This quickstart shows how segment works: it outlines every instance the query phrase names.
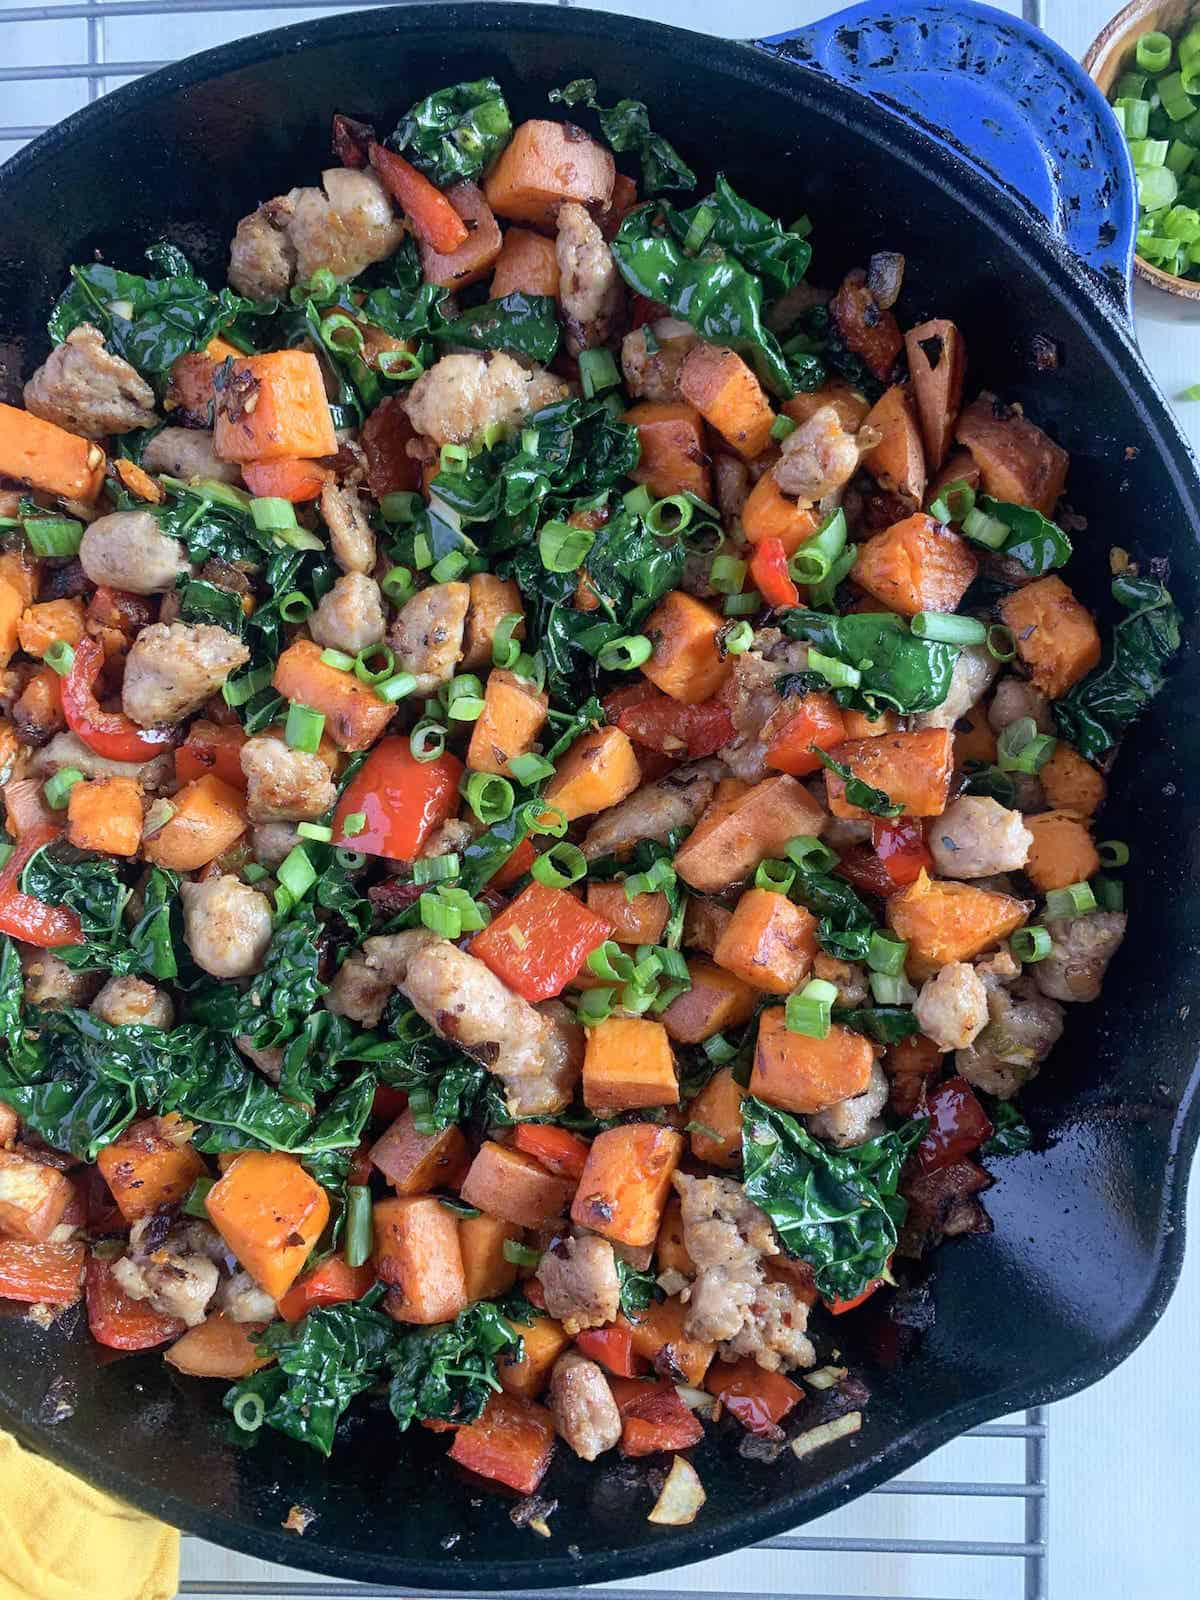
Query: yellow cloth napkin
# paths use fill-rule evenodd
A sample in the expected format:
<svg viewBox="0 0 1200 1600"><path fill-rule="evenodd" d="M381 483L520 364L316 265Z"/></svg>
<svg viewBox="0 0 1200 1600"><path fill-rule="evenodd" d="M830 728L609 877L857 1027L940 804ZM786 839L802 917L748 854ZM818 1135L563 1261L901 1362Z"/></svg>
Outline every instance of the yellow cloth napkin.
<svg viewBox="0 0 1200 1600"><path fill-rule="evenodd" d="M175 1530L112 1499L57 1466L29 1452L9 1435L0 1431L0 1600L157 1600L171 1600L178 1592L180 1534Z"/></svg>

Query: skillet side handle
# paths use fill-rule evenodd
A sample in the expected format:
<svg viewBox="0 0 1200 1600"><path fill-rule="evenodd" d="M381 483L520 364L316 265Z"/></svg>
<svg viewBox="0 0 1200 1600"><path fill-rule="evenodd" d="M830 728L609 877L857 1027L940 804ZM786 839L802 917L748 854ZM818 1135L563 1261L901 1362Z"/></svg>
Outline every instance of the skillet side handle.
<svg viewBox="0 0 1200 1600"><path fill-rule="evenodd" d="M755 41L759 48L843 84L913 125L1040 218L1071 253L1091 269L1110 304L1132 322L1131 284L1137 216L1135 180L1127 146L1103 96L1084 69L1041 31L1019 19L970 0L941 5L935 0L863 0L811 26Z"/></svg>

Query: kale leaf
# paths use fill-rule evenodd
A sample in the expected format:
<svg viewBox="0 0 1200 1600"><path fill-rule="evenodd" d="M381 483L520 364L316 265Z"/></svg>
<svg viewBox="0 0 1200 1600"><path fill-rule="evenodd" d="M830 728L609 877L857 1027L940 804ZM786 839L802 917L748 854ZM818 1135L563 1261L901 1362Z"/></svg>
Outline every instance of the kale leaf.
<svg viewBox="0 0 1200 1600"><path fill-rule="evenodd" d="M910 1008L898 1006L870 1006L844 1009L835 1008L832 1015L835 1021L870 1037L880 1044L895 1043L920 1031L916 1017Z"/></svg>
<svg viewBox="0 0 1200 1600"><path fill-rule="evenodd" d="M740 261L746 269L766 281L775 295L782 295L802 280L811 260L812 250L808 240L783 228L780 223L742 198L722 174L718 174L712 194L690 210L671 214L671 226L682 243L699 217L702 223L711 215L714 222L705 240L721 246Z"/></svg>
<svg viewBox="0 0 1200 1600"><path fill-rule="evenodd" d="M789 637L808 640L822 652L859 669L862 683L855 689L839 689L834 694L839 703L875 714L889 707L902 714L915 714L933 710L945 700L959 652L956 646L914 638L903 619L891 613L853 613L842 616L797 608L784 613L782 625Z"/></svg>
<svg viewBox="0 0 1200 1600"><path fill-rule="evenodd" d="M795 1118L748 1096L743 1102L743 1149L746 1196L769 1215L787 1249L813 1266L817 1288L827 1299L852 1299L883 1274L894 1251L908 1205L898 1191L901 1168L925 1130L927 1119L912 1119L897 1130L844 1150L832 1150L810 1136Z"/></svg>
<svg viewBox="0 0 1200 1600"><path fill-rule="evenodd" d="M440 188L459 180L476 178L510 138L512 127L509 110L499 83L491 76L475 81L465 81L439 89L411 106L386 142L390 148L406 156Z"/></svg>
<svg viewBox="0 0 1200 1600"><path fill-rule="evenodd" d="M979 503L983 511L1005 524L1011 530L1004 543L995 550L995 555L1012 558L1032 576L1039 577L1051 570L1065 565L1072 555L1072 545L1066 533L1034 508L982 496Z"/></svg>
<svg viewBox="0 0 1200 1600"><path fill-rule="evenodd" d="M571 81L561 89L550 90L548 100L572 107L582 104L597 113L603 136L614 151L620 153L635 152L641 160L644 188L649 195L671 189L693 189L697 181L695 174L671 143L651 129L646 105L638 100L622 99L613 107L605 109L597 101L597 84L595 79L584 78Z"/></svg>
<svg viewBox="0 0 1200 1600"><path fill-rule="evenodd" d="M620 1308L627 1316L647 1310L652 1302L662 1298L653 1272L637 1270L619 1256L615 1260L619 1284Z"/></svg>
<svg viewBox="0 0 1200 1600"><path fill-rule="evenodd" d="M177 584L180 620L189 623L205 623L219 626L238 637L243 637L246 630L246 618L239 594L205 580L183 576Z"/></svg>
<svg viewBox="0 0 1200 1600"><path fill-rule="evenodd" d="M833 875L801 868L797 872L789 894L818 918L817 940L823 950L837 959L865 961L876 924L868 908L848 882Z"/></svg>
<svg viewBox="0 0 1200 1600"><path fill-rule="evenodd" d="M55 842L36 852L25 867L21 881L23 890L48 904L66 906L79 916L85 943L60 947L55 954L73 970L104 970L119 976L144 973L163 981L177 976L171 908L178 900L178 878L154 866L145 883L142 911L134 920L125 916L134 891L122 879L116 863L109 858L88 857Z"/></svg>
<svg viewBox="0 0 1200 1600"><path fill-rule="evenodd" d="M552 360L558 349L560 332L553 298L514 291L500 298L484 302L437 326L433 331L434 337L440 341L476 350L500 350L511 351L544 365Z"/></svg>
<svg viewBox="0 0 1200 1600"><path fill-rule="evenodd" d="M432 1419L470 1424L478 1418L491 1394L500 1390L495 1363L497 1354L509 1350L519 1359L523 1340L494 1303L482 1301L461 1312L454 1322L400 1332L388 1357L392 1376L389 1388L389 1407L402 1433L416 1420Z"/></svg>
<svg viewBox="0 0 1200 1600"><path fill-rule="evenodd" d="M848 766L840 762L815 745L810 745L810 751L818 757L824 767L833 772L844 781L844 800L876 817L893 818L900 815L904 808L902 804L891 800L889 795L854 775Z"/></svg>
<svg viewBox="0 0 1200 1600"><path fill-rule="evenodd" d="M1013 1101L989 1099L986 1103L987 1114L993 1128L992 1135L982 1144L980 1152L983 1156L1000 1157L1023 1153L1031 1148L1033 1139L1032 1130Z"/></svg>

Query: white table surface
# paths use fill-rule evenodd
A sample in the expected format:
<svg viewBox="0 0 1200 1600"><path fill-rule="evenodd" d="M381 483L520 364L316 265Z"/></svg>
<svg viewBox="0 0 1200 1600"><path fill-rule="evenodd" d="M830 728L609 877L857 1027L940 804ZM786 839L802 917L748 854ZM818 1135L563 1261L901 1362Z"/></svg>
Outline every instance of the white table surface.
<svg viewBox="0 0 1200 1600"><path fill-rule="evenodd" d="M1122 1367L1087 1392L1050 1408L1051 1595L1057 1600L1193 1600L1200 1591L1200 1411L1196 1373L1200 1339L1200 1249L1193 1245L1174 1298L1152 1335ZM992 1600L1016 1595L1013 1563L886 1556L803 1556L774 1552L754 1556L754 1583L782 1595L799 1591L878 1596L913 1594ZM164 60L269 27L321 14L321 7L154 18L120 16L120 0L96 0L105 21L102 59L115 62ZM896 1497L859 1503L805 1530L891 1537L1023 1537L1015 1507L997 1502L929 1501ZM763 36L822 16L836 0L678 0L610 0L604 10L653 18L723 35ZM1200 310L1139 286L1135 307L1141 346L1165 393L1171 399L1200 378ZM52 20L6 23L4 12L29 8L25 0L0 0L0 64L87 62L87 22ZM7 83L0 98L0 124L49 123L87 101L87 82ZM1041 0L1039 21L1078 57L1112 12L1114 0ZM184 1577L270 1583L284 1572L189 1540L184 1545ZM746 1559L730 1555L661 1580L702 1591L746 1589ZM980 1442L962 1439L925 1463L921 1477L965 1479L979 1471ZM1194 446L1200 451L1200 404L1181 403L1180 414ZM1021 1478L1020 1459L1000 1460L989 1445L991 1469L999 1477ZM1187 1226L1200 1233L1200 1185L1193 1185ZM1000 0L1003 8L1019 14L1022 0ZM1025 13L1038 18L1038 0L1026 0ZM0 141L0 161L16 149Z"/></svg>

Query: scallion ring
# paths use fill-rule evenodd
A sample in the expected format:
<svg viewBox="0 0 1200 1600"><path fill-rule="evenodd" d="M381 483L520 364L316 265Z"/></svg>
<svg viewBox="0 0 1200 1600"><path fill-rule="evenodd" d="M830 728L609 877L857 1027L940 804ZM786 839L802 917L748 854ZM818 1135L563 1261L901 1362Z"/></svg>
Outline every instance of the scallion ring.
<svg viewBox="0 0 1200 1600"><path fill-rule="evenodd" d="M285 741L288 747L304 754L315 754L319 749L326 719L325 714L297 702L289 704L285 725Z"/></svg>
<svg viewBox="0 0 1200 1600"><path fill-rule="evenodd" d="M1047 919L1069 918L1092 913L1098 909L1095 894L1087 881L1080 881L1063 888L1051 890L1046 895L1045 908Z"/></svg>
<svg viewBox="0 0 1200 1600"><path fill-rule="evenodd" d="M644 634L622 636L601 647L597 657L598 664L604 671L633 671L649 660L653 652L653 644Z"/></svg>
<svg viewBox="0 0 1200 1600"><path fill-rule="evenodd" d="M574 527L564 521L550 520L541 528L538 541L539 555L543 566L546 570L557 573L576 571L582 564L595 542L596 534L593 530Z"/></svg>
<svg viewBox="0 0 1200 1600"><path fill-rule="evenodd" d="M1024 964L1036 963L1046 958L1051 953L1053 942L1051 936L1045 927L1030 925L1015 931L1009 939L1013 955Z"/></svg>
<svg viewBox="0 0 1200 1600"><path fill-rule="evenodd" d="M532 877L543 886L559 889L566 889L586 876L588 868L587 859L578 847L566 841L559 841L535 859L530 869Z"/></svg>
<svg viewBox="0 0 1200 1600"><path fill-rule="evenodd" d="M392 675L394 664L394 654L388 646L381 642L361 648L353 662L353 673L360 682L372 686L379 684Z"/></svg>
<svg viewBox="0 0 1200 1600"><path fill-rule="evenodd" d="M1131 855L1129 847L1123 840L1110 840L1099 843L1097 847L1097 853L1103 865L1112 868L1119 868L1128 865Z"/></svg>
<svg viewBox="0 0 1200 1600"><path fill-rule="evenodd" d="M467 777L463 792L468 804L478 820L489 826L510 817L514 806L515 798L512 786L506 779L496 774L474 772Z"/></svg>
<svg viewBox="0 0 1200 1600"><path fill-rule="evenodd" d="M692 522L694 509L689 499L682 493L661 498L653 504L644 518L647 526L654 535L679 534Z"/></svg>
<svg viewBox="0 0 1200 1600"><path fill-rule="evenodd" d="M444 726L431 720L423 719L415 725L410 734L410 751L414 759L421 763L432 762L443 754L446 745L447 731Z"/></svg>
<svg viewBox="0 0 1200 1600"><path fill-rule="evenodd" d="M971 646L984 643L989 635L984 623L975 618L939 612L922 612L916 613L910 620L910 629L914 637L927 641L945 643L963 646Z"/></svg>

